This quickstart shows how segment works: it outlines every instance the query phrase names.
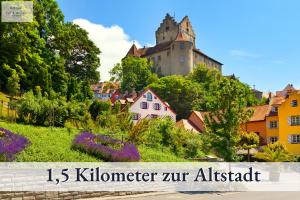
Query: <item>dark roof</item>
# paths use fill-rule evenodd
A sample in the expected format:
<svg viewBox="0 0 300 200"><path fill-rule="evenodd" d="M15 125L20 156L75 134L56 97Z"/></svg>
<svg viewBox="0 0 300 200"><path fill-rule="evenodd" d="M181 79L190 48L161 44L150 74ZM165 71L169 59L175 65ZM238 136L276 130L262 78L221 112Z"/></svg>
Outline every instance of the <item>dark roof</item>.
<svg viewBox="0 0 300 200"><path fill-rule="evenodd" d="M215 62L221 65L223 65L223 64L216 60L210 57L202 52L198 49L193 49L193 51L198 53L207 58L214 61Z"/></svg>
<svg viewBox="0 0 300 200"><path fill-rule="evenodd" d="M137 48L135 44L133 44L129 50L126 55L126 57L130 55L130 56L134 56L139 57L140 56Z"/></svg>

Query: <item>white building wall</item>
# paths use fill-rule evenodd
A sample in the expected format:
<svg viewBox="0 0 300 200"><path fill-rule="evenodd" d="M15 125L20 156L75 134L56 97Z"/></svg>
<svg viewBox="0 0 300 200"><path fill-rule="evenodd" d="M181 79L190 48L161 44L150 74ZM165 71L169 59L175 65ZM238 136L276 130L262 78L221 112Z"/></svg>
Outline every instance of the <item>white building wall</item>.
<svg viewBox="0 0 300 200"><path fill-rule="evenodd" d="M140 115L140 119L147 118L145 117L151 118L151 115L157 115L157 117L163 118L167 116L169 116L175 123L176 119L176 114L170 110L170 108L159 99L151 90L147 90L144 94L144 95L140 97L137 101L132 104L129 110L131 113ZM142 109L141 104L143 103L141 102L146 102L148 105L147 109ZM161 105L160 108L160 110L155 110L154 108L154 104L157 103ZM152 95L152 101L148 100L147 97L147 93L151 93ZM134 119L135 124L138 120Z"/></svg>

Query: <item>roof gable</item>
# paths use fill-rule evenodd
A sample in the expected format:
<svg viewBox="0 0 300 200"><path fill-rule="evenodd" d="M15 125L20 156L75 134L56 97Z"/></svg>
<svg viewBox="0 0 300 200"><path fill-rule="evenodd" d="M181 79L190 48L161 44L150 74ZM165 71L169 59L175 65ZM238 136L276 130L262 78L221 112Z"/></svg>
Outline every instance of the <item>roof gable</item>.
<svg viewBox="0 0 300 200"><path fill-rule="evenodd" d="M130 106L133 106L137 101L138 103L138 100L142 97L144 97L142 96L148 92L151 92L153 96L154 96L165 106L174 114L176 115L176 112L171 108L169 104L161 99L152 89L148 88L146 89L135 99L133 104Z"/></svg>

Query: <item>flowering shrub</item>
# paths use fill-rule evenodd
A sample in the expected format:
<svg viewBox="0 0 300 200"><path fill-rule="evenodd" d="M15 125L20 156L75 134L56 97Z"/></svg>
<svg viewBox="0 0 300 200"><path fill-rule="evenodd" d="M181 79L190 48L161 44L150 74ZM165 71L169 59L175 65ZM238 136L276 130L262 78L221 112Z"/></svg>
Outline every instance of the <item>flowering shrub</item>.
<svg viewBox="0 0 300 200"><path fill-rule="evenodd" d="M28 139L24 137L17 134L15 134L3 128L0 128L0 161L11 161L15 159L15 155L20 152L29 145L29 143Z"/></svg>
<svg viewBox="0 0 300 200"><path fill-rule="evenodd" d="M132 144L124 142L121 141L104 135L97 135L87 132L83 132L78 135L75 138L73 142L73 146L76 148L97 156L99 156L104 159L108 161L119 162L137 161L140 160L140 156L138 151L136 147Z"/></svg>

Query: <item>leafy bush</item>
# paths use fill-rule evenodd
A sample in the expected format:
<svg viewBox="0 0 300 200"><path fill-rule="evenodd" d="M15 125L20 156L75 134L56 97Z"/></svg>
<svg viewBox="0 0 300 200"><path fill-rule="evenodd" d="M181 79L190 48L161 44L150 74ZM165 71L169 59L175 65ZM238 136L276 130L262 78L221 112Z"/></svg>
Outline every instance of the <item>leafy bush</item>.
<svg viewBox="0 0 300 200"><path fill-rule="evenodd" d="M3 128L0 128L0 161L11 161L15 159L16 154L17 154L26 148L29 144L29 143L28 139L24 137L17 134L15 134Z"/></svg>
<svg viewBox="0 0 300 200"><path fill-rule="evenodd" d="M112 110L111 109L111 102L109 101L102 101L96 100L90 105L89 109L89 113L90 112L93 119L96 120L97 117L104 112Z"/></svg>
<svg viewBox="0 0 300 200"><path fill-rule="evenodd" d="M67 102L64 97L57 97L56 94L51 94L50 97L44 96L40 94L34 95L32 91L31 91L24 94L23 97L18 100L14 103L18 114L19 120L28 124L47 126L63 126L65 122L69 119L75 121L80 120L80 116L84 114L85 107L86 107L84 103L80 102L72 101Z"/></svg>
<svg viewBox="0 0 300 200"><path fill-rule="evenodd" d="M282 144L278 142L276 142L272 144L268 144L268 145L264 147L262 152L259 152L254 156L256 159L268 162L282 162L293 161L294 159L294 157L290 154L289 153L285 145Z"/></svg>
<svg viewBox="0 0 300 200"><path fill-rule="evenodd" d="M108 136L101 135L97 135L87 132L83 132L78 135L75 138L73 142L73 147L94 155L98 156L108 161L117 162L139 161L140 159L140 155L136 147L132 144L120 141L121 140L114 139Z"/></svg>
<svg viewBox="0 0 300 200"><path fill-rule="evenodd" d="M150 120L148 119L142 119L130 129L128 133L129 139L129 141L135 144L141 144L143 141L143 134L147 131L149 130L150 124Z"/></svg>
<svg viewBox="0 0 300 200"><path fill-rule="evenodd" d="M167 118L164 119L158 118L154 120L144 119L140 121L135 125L133 127L129 132L129 140L134 143L138 145L145 145L149 147L156 148L165 147L170 149L176 155L182 157L190 157L188 158L196 157L203 154L202 149L203 144L202 143L201 137L197 134L192 133L180 128L175 127L175 125L173 121Z"/></svg>

